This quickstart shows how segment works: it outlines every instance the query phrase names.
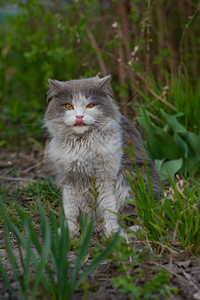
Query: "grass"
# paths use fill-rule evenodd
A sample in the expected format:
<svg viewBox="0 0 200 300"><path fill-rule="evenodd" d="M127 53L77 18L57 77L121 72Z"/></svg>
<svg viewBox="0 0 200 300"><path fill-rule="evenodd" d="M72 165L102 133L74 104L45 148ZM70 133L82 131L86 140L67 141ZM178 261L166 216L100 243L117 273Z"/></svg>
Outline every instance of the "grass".
<svg viewBox="0 0 200 300"><path fill-rule="evenodd" d="M2 195L2 200L6 206L9 213L10 210L10 216L12 221L19 224L20 220L18 214L16 214L15 205L20 203L23 207L23 208L29 215L31 217L37 221L38 217L37 209L36 204L36 198L40 199L45 207L49 212L52 211L56 215L58 215L58 209L61 205L61 197L60 192L57 187L53 182L53 180L49 177L44 177L43 180L39 179L35 182L26 182L22 184L24 185L14 187L9 185L6 186L4 183L0 184L0 195ZM16 173L21 171L14 169L12 173L10 172L9 174L14 177ZM0 220L0 226L2 226L2 220Z"/></svg>
<svg viewBox="0 0 200 300"><path fill-rule="evenodd" d="M172 251L183 252L196 256L200 256L200 218L199 214L200 200L200 184L198 178L185 180L178 177L175 182L171 181L171 186L161 198L158 194L158 200L154 199L150 176L146 167L149 189L149 194L146 191L142 177L138 169L137 180L129 174L129 180L135 199L134 204L140 219L139 224L144 230L135 234L136 241L142 245L149 244L145 247L141 246L139 250L135 249L135 244L130 239L129 243L118 237L111 239L104 238L95 243L95 247L91 245L93 223L87 219L81 223L82 233L80 239L70 240L68 230L64 221L60 193L50 177L45 177L34 182L28 182L16 188L0 184L1 198L0 204L1 218L0 227L4 233L4 246L13 271L13 279L19 283L17 292L13 289L10 278L7 274L3 259L0 260L0 273L9 291L11 299L16 299L16 294L22 299L46 299L69 299L76 290L82 291L87 299L88 289L93 290L87 279L103 260L108 264L115 265L116 272L112 272L111 283L114 288L130 296L130 299L156 299L165 298L178 291L171 283L171 276L161 265L159 269L149 268L148 274L144 266L150 262L154 264L161 254ZM74 250L77 256L75 264L70 266L70 262L67 258L68 253ZM88 263L83 262L88 255L93 257ZM61 235L57 234L59 226L61 230ZM13 249L17 247L18 255ZM20 263L16 258L20 257Z"/></svg>
<svg viewBox="0 0 200 300"><path fill-rule="evenodd" d="M150 280L145 282L144 286L142 286L134 284L134 280L135 281L139 279L141 280L143 279L144 281L144 274L139 273L133 276L128 275L126 272L125 276L112 278L112 281L113 285L121 291L129 295L131 300L148 299L160 299L170 297L173 291L173 293L177 293L177 289L169 286L170 276L164 269L162 269L154 275L152 277Z"/></svg>
<svg viewBox="0 0 200 300"><path fill-rule="evenodd" d="M86 278L93 273L103 259L108 264L114 264L118 273L110 275L113 286L133 299L158 299L168 297L175 292L171 284L171 276L162 268L147 272L143 267L147 262L147 258L152 264L158 256L149 257L156 253L162 257L162 253L186 252L190 255L200 256L200 185L199 176L200 158L199 117L200 103L199 99L200 83L196 72L187 78L188 67L195 64L186 57L191 54L183 45L187 45L188 28L193 26L198 9L192 13L190 20L187 20L187 8L185 19L179 47L177 54L183 56L180 63L185 69L185 78L180 73L174 76L166 71L172 69L163 63L171 53L154 42L151 46L147 58L157 56L151 69L158 65L160 74L155 77L136 67L144 53L140 49L133 65L134 78L130 81L144 102L145 113L140 113L140 120L146 134L146 147L163 179L170 176L174 179L177 172L182 175L171 181L171 186L162 197L155 200L152 190L150 177L147 170L149 185L149 193L146 192L142 176L138 171L137 180L129 173L129 181L135 198L134 205L140 218L139 224L144 230L135 234L135 241L127 243L120 239L102 240L93 248L92 233L92 223L86 220L82 222L82 234L81 239L70 240L67 228L64 224L60 193L49 177L33 182L28 182L16 187L13 183L6 186L3 182L0 186L1 202L0 234L4 231L4 247L11 264L15 281L19 282L18 293L14 290L2 260L0 260L0 272L12 298L29 299L33 298L68 299L78 289L84 289L86 294L90 288ZM10 149L11 146L32 146L34 136L39 141L42 137L41 120L44 113L45 94L47 78L63 78L63 68L67 76L89 72L79 69L87 66L87 56L85 64L80 64L81 57L74 55L72 44L76 44L85 59L84 54L92 49L81 35L82 43L77 43L77 35L72 35L69 41L69 52L65 48L65 31L69 29L72 34L73 28L61 18L60 14L55 15L50 12L44 14L41 6L35 5L31 2L26 4L27 14L19 13L6 42L4 36L0 47L2 51L1 68L2 94L3 106L0 114L2 121L0 125L1 137L0 148ZM36 18L44 16L42 31L33 26L25 26L32 22L33 14ZM75 250L77 258L74 266L70 266L69 261L66 257L71 249ZM142 42L149 41L148 30L150 19L142 14L141 24L147 27L146 36ZM20 170L15 166L5 174L14 177L21 176ZM118 94L128 91L128 86L114 82ZM52 47L46 48L48 37L52 36L53 31L57 32L55 41L51 43ZM100 70L93 60L89 73L94 75ZM13 245L17 247L21 261L19 266L13 251ZM94 259L86 266L84 259L91 251ZM129 17L141 18L137 13L130 11ZM80 26L80 34L84 33L86 22ZM141 246L139 251L134 248L137 241ZM31 41L32 45L24 45L24 40ZM138 75L144 76L144 80L138 82ZM120 74L115 73L113 79L120 78ZM136 107L135 100L127 104ZM94 185L93 196L98 196ZM21 35L22 27L24 32L28 39ZM154 43L158 52L152 52ZM61 235L58 235L58 226L61 226ZM23 272L19 272L21 265ZM126 93L125 98L130 97ZM162 29L159 34L163 35ZM138 69L139 73L134 73Z"/></svg>
<svg viewBox="0 0 200 300"><path fill-rule="evenodd" d="M179 242L182 248L192 255L200 256L200 216L199 212L200 208L200 183L199 179L190 178L189 180L182 179L177 175L175 183L172 179L170 181L171 187L165 191L161 198L158 192L158 200L155 200L149 172L146 164L145 168L148 180L148 186L149 192L146 191L145 184L141 174L136 165L137 176L135 179L130 172L128 178L133 193L135 197L134 203L141 222L141 227L144 228L144 233L146 236L152 243L157 241L163 246L174 247L173 242Z"/></svg>
<svg viewBox="0 0 200 300"><path fill-rule="evenodd" d="M164 126L165 120L162 115L161 111L163 110L169 114L177 114L181 113L181 123L188 131L192 131L198 135L200 133L199 120L200 98L199 100L200 83L199 79L195 86L189 81L185 80L185 78L181 75L176 77L172 75L166 74L163 84L159 78L153 78L153 76L146 78L147 91L141 91L135 87L137 91L140 96L144 101L144 106L145 108L155 120L157 125Z"/></svg>
<svg viewBox="0 0 200 300"><path fill-rule="evenodd" d="M107 256L113 249L118 239L118 234L111 240L101 253L99 253L82 271L81 268L91 240L93 228L93 220L88 221L87 219L82 220L81 225L81 243L75 263L71 272L68 259L68 255L70 247L70 241L68 228L64 220L62 211L60 209L59 218L60 227L58 229L58 222L55 215L51 213L48 219L44 208L38 200L37 205L40 217L40 225L39 232L41 232L41 240L38 236L38 231L34 228L34 224L29 217L20 206L16 206L16 210L24 229L21 233L20 229L10 219L1 199L0 201L1 214L5 224L4 231L4 239L8 257L12 266L14 278L19 285L17 292L21 299L34 299L39 296L42 298L47 294L47 299L70 299L72 295L77 289L81 283ZM12 288L11 282L1 261L0 262L0 273L6 283L11 294L14 300L18 297L15 293ZM17 240L20 263L18 262L15 251L13 251L11 242L9 238L9 232L11 232ZM80 270L81 274L78 276ZM20 270L22 267L22 273Z"/></svg>

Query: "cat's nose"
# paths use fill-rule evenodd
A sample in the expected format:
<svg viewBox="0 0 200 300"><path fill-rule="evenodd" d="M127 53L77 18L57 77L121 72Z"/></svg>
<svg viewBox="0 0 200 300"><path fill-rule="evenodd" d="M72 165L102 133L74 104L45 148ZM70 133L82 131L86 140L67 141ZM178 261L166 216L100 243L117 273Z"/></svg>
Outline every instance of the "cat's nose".
<svg viewBox="0 0 200 300"><path fill-rule="evenodd" d="M83 119L83 115L80 115L76 116L76 125L84 125Z"/></svg>

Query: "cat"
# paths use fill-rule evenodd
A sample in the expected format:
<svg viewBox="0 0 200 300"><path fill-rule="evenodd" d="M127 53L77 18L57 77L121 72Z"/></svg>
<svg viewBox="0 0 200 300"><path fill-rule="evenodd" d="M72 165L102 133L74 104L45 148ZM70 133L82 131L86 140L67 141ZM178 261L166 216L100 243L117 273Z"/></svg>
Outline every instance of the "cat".
<svg viewBox="0 0 200 300"><path fill-rule="evenodd" d="M133 165L130 161L128 153L124 148L131 142L135 150L134 155L134 159L142 173L147 186L147 177L143 170L144 166L144 155L145 155L152 181L155 194L157 194L159 178L154 168L153 163L142 146L140 133L126 117L121 114L118 107L113 100L113 94L110 82L112 77L110 75L102 78L96 77L66 81L49 80L49 85L48 100L51 99L47 108L44 120L45 126L50 135L50 141L47 147L47 157L52 164L56 174L57 184L62 188L63 203L65 216L71 236L75 235L79 229L78 226L78 219L81 212L91 213L93 204L90 189L92 186L93 179L95 179L95 185L98 192L96 212L99 220L103 220L103 229L106 235L110 235L114 232L120 230L118 222L118 216L112 212L130 214L131 206L120 200L128 200L132 201L133 196L130 191L130 187L126 175L127 168L136 176Z"/></svg>

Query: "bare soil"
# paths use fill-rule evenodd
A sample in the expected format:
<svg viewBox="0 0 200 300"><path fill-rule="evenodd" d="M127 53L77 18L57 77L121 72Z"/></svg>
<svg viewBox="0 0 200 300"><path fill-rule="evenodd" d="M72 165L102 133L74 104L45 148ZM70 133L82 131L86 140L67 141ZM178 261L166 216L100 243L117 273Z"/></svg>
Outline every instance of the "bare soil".
<svg viewBox="0 0 200 300"><path fill-rule="evenodd" d="M178 294L169 298L174 300L189 299L200 299L200 260L195 257L191 257L186 253L173 251L169 251L159 255L156 259L149 259L149 261L142 263L139 267L144 274L146 274L147 279L152 273L164 268L171 276L171 280L170 284L178 288ZM0 183L9 187L9 191L13 191L26 183L51 175L48 166L44 157L42 149L33 148L32 151L13 153L8 153L4 152L0 154ZM112 277L122 276L117 271L118 266L113 263L104 262L88 277L89 287L85 291L83 286L72 297L73 300L85 299L90 300L100 300L104 299L109 300L127 300L131 297L112 287L111 280ZM4 247L3 232L0 226L0 256L6 268L11 279L12 277L12 271ZM0 292L7 299L11 299L4 282L0 276ZM73 251L70 251L69 259L72 267L76 257ZM13 248L16 253L18 257L18 250L17 246L13 241ZM143 286L144 282L138 280L137 284ZM136 267L132 272L133 276L138 271ZM13 287L17 287L17 282L13 282ZM45 297L37 299L46 299ZM13 171L16 174L13 176Z"/></svg>

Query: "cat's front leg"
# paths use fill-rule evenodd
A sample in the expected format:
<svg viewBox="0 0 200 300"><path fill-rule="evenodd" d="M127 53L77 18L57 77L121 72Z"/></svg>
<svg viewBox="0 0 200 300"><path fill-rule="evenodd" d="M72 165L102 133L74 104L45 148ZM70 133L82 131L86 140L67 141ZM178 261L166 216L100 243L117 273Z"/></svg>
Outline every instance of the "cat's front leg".
<svg viewBox="0 0 200 300"><path fill-rule="evenodd" d="M65 217L67 222L70 235L72 237L78 232L79 228L78 218L79 216L79 206L78 204L80 195L79 194L74 188L67 186L66 185L63 189L63 204Z"/></svg>
<svg viewBox="0 0 200 300"><path fill-rule="evenodd" d="M110 235L114 232L116 232L120 230L120 228L118 222L118 216L114 213L118 213L118 205L117 200L115 196L114 189L114 183L105 180L104 182L99 182L98 185L99 196L98 201L100 211L102 216L104 220L104 230L106 235Z"/></svg>

